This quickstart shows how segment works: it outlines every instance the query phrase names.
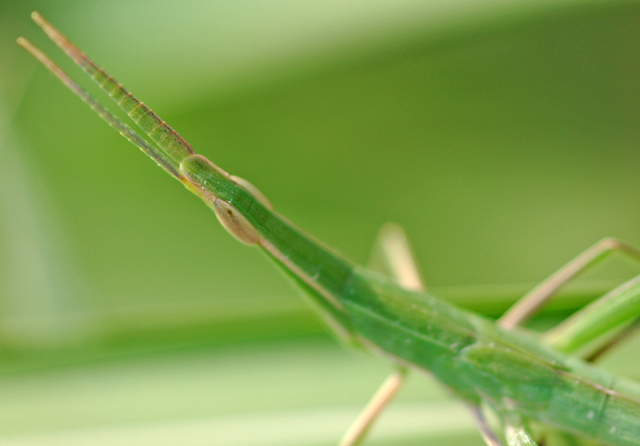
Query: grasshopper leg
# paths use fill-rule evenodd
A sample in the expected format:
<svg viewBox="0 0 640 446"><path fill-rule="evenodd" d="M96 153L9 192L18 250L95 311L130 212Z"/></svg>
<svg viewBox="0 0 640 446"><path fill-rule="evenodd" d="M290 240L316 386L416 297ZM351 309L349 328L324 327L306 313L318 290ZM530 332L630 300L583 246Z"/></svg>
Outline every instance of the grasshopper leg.
<svg viewBox="0 0 640 446"><path fill-rule="evenodd" d="M339 446L354 446L360 444L377 418L397 393L401 387L407 372L403 369L399 369L388 376L353 423L352 423L339 442Z"/></svg>
<svg viewBox="0 0 640 446"><path fill-rule="evenodd" d="M589 248L580 254L530 291L511 307L496 323L503 328L510 329L525 322L543 307L560 288L583 272L615 252L620 252L640 261L640 250L633 247L615 238L605 238Z"/></svg>
<svg viewBox="0 0 640 446"><path fill-rule="evenodd" d="M472 406L471 409L472 414L473 414L479 429L481 435L483 439L488 446L502 446L502 444L489 424L484 415L481 408L477 406Z"/></svg>
<svg viewBox="0 0 640 446"><path fill-rule="evenodd" d="M426 285L421 273L406 235L403 229L398 225L394 223L388 223L380 229L372 251L370 262L372 269L376 269L389 274L397 280L406 289L426 291Z"/></svg>
<svg viewBox="0 0 640 446"><path fill-rule="evenodd" d="M405 233L401 227L393 223L389 223L380 229L372 254L372 263L381 263L380 267L394 277L404 288L416 290L424 290L425 288L421 275ZM341 439L339 446L354 446L359 444L364 438L371 426L397 393L402 385L407 373L405 369L398 369L388 376L356 419L351 425Z"/></svg>
<svg viewBox="0 0 640 446"><path fill-rule="evenodd" d="M598 352L602 352L613 343L618 342L621 336L610 339L611 334L621 331L623 335L631 330L622 331L635 321L640 317L640 275L621 285L585 307L568 318L559 325L545 333L545 342L558 350L568 354L573 354L587 346L591 346L599 340L608 341L603 345L599 345ZM588 359L593 360L598 356L590 355Z"/></svg>

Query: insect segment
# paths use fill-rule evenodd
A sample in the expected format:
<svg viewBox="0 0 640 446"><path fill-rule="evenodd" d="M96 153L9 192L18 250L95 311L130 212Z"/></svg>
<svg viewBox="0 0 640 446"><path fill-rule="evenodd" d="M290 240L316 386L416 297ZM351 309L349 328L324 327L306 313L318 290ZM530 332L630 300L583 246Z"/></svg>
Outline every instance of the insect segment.
<svg viewBox="0 0 640 446"><path fill-rule="evenodd" d="M402 232L396 228L386 228L380 238L393 280L357 266L316 242L274 212L265 196L245 180L230 175L201 155L197 155L183 138L35 12L32 17L48 36L106 91L157 145L151 144L102 106L24 37L17 42L42 63L106 121L214 210L222 225L242 243L259 246L312 300L331 326L347 340L364 346L389 358L399 368L383 385L341 442L343 446L358 445L376 417L400 387L407 369L428 371L468 404L486 443L493 446L501 443L485 419L482 406L492 410L504 425L504 436L510 445L536 445L534 436L528 428L531 421L566 433L578 442L582 437L613 446L640 446L640 386L598 369L572 354L591 344L603 342L607 335L637 319L640 306L640 278L630 281L574 315L543 338L516 327L533 314L564 284L611 252L620 251L640 260L639 251L617 240L607 238L583 253L529 293L497 323L458 308L421 291L422 285Z"/></svg>

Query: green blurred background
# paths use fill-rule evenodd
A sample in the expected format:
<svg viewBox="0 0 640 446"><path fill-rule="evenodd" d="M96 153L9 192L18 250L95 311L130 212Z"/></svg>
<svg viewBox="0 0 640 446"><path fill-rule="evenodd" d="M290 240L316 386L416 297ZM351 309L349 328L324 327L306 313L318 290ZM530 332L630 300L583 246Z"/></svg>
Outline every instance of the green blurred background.
<svg viewBox="0 0 640 446"><path fill-rule="evenodd" d="M20 34L35 42L92 91L97 91L29 19L29 13L36 9L190 141L194 148L228 171L256 184L284 216L356 262L366 263L378 228L390 219L406 227L432 292L494 317L526 290L601 237L615 236L640 247L640 151L640 4L636 2L585 0L530 1L496 0L257 1L151 0L5 1L0 2L0 333L0 442L4 445L105 445L109 444L206 445L331 445L390 370L385 361L337 344L289 284L257 250L240 245L221 228L210 211L107 126L14 43ZM465 410L429 379L415 376L372 436L370 444L482 444ZM620 259L588 276L547 314L551 319L637 271L637 266Z"/></svg>

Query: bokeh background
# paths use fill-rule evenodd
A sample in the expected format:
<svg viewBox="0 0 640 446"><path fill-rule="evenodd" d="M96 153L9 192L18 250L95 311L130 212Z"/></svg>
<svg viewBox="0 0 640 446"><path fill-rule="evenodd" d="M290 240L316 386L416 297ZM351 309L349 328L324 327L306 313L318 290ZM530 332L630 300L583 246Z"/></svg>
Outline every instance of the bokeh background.
<svg viewBox="0 0 640 446"><path fill-rule="evenodd" d="M602 237L614 235L640 247L640 151L640 3L631 1L569 0L490 0L260 1L149 0L5 1L0 2L0 440L5 445L333 445L391 368L384 360L338 344L293 288L257 250L240 245L221 228L210 211L105 124L14 43L20 34L35 42L92 91L96 89L29 20L29 12L38 10L215 163L257 185L287 218L353 260L365 264L379 226L393 220L407 229L431 291L494 318L537 282ZM428 378L415 375L373 433L369 444L482 445L464 408ZM570 288L538 323L545 324L638 271L638 266L618 258Z"/></svg>

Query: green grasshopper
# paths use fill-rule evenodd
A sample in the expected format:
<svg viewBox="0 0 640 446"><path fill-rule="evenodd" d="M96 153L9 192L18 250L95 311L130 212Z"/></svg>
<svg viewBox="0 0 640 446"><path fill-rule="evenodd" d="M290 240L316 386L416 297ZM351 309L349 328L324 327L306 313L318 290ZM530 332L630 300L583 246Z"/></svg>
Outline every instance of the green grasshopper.
<svg viewBox="0 0 640 446"><path fill-rule="evenodd" d="M148 107L138 100L38 14L34 12L32 18L56 44L100 86L136 123L155 142L155 146L120 120L77 84L43 53L24 38L17 41L107 122L210 207L227 230L244 244L257 246L307 295L330 326L347 342L365 347L388 358L398 368L385 382L339 443L343 446L359 444L376 418L397 392L409 370L428 371L468 405L487 445L496 446L502 444L484 414L491 411L498 420L509 445L535 445L551 431L577 442L587 439L613 446L640 445L640 385L615 376L590 364L598 355L584 356L595 345L603 348L613 343L612 338L635 320L640 308L640 276L620 286L578 312L544 335L527 331L519 326L538 311L563 285L612 252L619 251L640 260L640 251L616 239L605 239L585 251L527 294L496 322L457 308L426 293L404 233L397 226L386 226L381 233L379 243L392 277L380 275L352 263L314 240L275 212L266 197L248 181L227 173L203 156L196 154L190 145Z"/></svg>

